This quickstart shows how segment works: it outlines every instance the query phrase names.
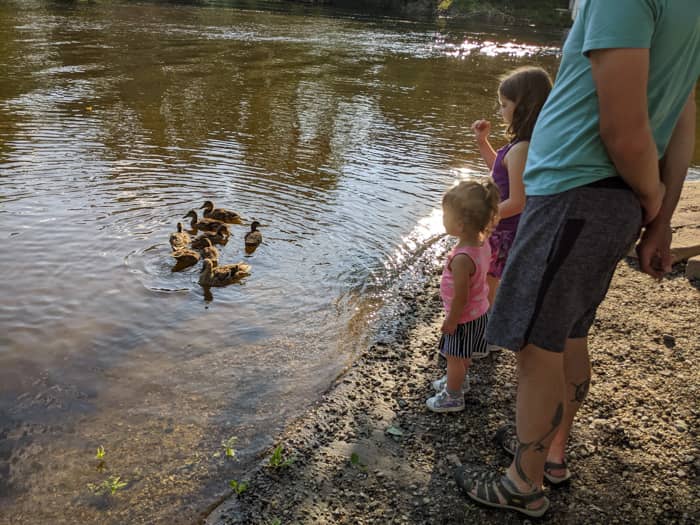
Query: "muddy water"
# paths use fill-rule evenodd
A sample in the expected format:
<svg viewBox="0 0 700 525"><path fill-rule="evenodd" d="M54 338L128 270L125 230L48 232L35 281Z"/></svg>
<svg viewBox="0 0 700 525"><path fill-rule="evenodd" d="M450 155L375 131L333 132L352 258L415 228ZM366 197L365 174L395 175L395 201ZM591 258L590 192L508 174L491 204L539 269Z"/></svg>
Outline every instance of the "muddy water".
<svg viewBox="0 0 700 525"><path fill-rule="evenodd" d="M0 5L0 214L0 297L0 523L192 523L227 492L226 480L239 477L284 424L316 400L362 345L403 308L393 291L397 282L420 281L419 263L440 231L436 207L441 191L459 175L484 171L467 131L471 121L483 116L495 119L495 89L498 75L522 63L538 63L554 72L561 35L487 27L450 27L388 18L370 20L338 12L291 7L284 3L153 4L20 2ZM236 284L207 293L197 283L199 266L174 274L167 237L190 208L198 209L206 198L242 214L244 223L232 226L232 240L221 249L221 263L244 260L252 266L252 275ZM244 253L242 236L253 218L261 222L265 242L252 254ZM99 494L103 483L118 477L127 484L110 496ZM237 462L224 456L221 441L236 436ZM95 458L97 447L105 447L104 459Z"/></svg>

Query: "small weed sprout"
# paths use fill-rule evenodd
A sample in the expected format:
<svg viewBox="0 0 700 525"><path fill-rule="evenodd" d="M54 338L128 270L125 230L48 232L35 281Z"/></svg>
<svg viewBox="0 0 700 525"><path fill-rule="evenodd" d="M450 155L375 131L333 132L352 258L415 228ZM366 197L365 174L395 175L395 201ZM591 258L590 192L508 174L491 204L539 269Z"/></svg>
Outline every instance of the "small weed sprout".
<svg viewBox="0 0 700 525"><path fill-rule="evenodd" d="M278 518L274 518L270 523L270 525L281 525L281 520Z"/></svg>
<svg viewBox="0 0 700 525"><path fill-rule="evenodd" d="M284 450L281 444L280 444L275 447L269 460L268 465L273 468L277 469L281 469L289 466L293 463L294 459L290 457L285 458L283 455Z"/></svg>
<svg viewBox="0 0 700 525"><path fill-rule="evenodd" d="M244 481L240 482L235 480L230 480L229 482L229 486L233 489L237 496L239 496L248 489L248 483Z"/></svg>
<svg viewBox="0 0 700 525"><path fill-rule="evenodd" d="M96 451L95 459L102 460L105 456L105 450L103 446L99 446Z"/></svg>
<svg viewBox="0 0 700 525"><path fill-rule="evenodd" d="M356 453L352 453L350 459L350 461L352 465L360 470L365 471L367 470L367 466L365 464L361 463L359 455Z"/></svg>
<svg viewBox="0 0 700 525"><path fill-rule="evenodd" d="M118 490L123 488L127 486L127 483L121 480L120 476L111 476L111 477L99 484L95 484L89 483L87 485L90 490L96 495L101 495L109 493L109 494L114 495Z"/></svg>
<svg viewBox="0 0 700 525"><path fill-rule="evenodd" d="M225 452L225 456L236 460L236 454L235 445L238 438L233 436L222 442L222 446Z"/></svg>

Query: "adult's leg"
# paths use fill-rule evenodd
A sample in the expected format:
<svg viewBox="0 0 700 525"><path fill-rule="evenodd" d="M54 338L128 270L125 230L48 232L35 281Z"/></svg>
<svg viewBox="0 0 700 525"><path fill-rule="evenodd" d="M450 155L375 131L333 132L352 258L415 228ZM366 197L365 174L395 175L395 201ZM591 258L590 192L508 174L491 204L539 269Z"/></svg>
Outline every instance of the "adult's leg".
<svg viewBox="0 0 700 525"><path fill-rule="evenodd" d="M565 347L563 365L566 391L565 392L564 414L562 422L550 446L547 456L547 462L560 464L564 462L565 456L565 450L575 416L587 395L589 389L591 374L591 369L586 336L581 338L567 339ZM563 475L565 471L554 469L551 474L558 475Z"/></svg>
<svg viewBox="0 0 700 525"><path fill-rule="evenodd" d="M551 352L530 344L518 353L518 387L516 405L516 423L519 446L514 459L507 472L507 476L522 491L529 491L536 487L542 487L544 467L550 445L563 420L564 410L565 389L563 368L564 353Z"/></svg>
<svg viewBox="0 0 700 525"><path fill-rule="evenodd" d="M487 283L489 287L488 298L490 307L494 304L494 303L499 283L500 283L500 279L487 273Z"/></svg>

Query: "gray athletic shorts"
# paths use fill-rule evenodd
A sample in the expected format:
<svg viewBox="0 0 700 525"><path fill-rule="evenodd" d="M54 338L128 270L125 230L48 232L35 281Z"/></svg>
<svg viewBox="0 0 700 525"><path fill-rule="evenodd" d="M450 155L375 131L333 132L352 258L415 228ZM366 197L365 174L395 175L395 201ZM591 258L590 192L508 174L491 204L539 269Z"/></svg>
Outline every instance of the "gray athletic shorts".
<svg viewBox="0 0 700 525"><path fill-rule="evenodd" d="M638 198L620 178L616 177L554 195L528 197L489 318L485 339L490 343L516 351L531 343L551 352L563 352L566 339L587 337L598 306L604 299L617 264L626 254L639 235L642 223L642 211Z"/></svg>

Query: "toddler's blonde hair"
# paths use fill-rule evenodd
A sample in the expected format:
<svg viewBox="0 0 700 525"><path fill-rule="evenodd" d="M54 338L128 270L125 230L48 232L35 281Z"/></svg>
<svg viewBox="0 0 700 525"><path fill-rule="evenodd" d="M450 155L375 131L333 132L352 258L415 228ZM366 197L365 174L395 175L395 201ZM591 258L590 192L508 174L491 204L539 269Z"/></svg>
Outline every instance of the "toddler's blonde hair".
<svg viewBox="0 0 700 525"><path fill-rule="evenodd" d="M448 190L445 194L442 201L443 206L455 212L463 223L473 227L480 233L484 233L490 228L493 221L498 212L498 205L500 201L500 194L497 186L490 177L482 177L462 181Z"/></svg>

